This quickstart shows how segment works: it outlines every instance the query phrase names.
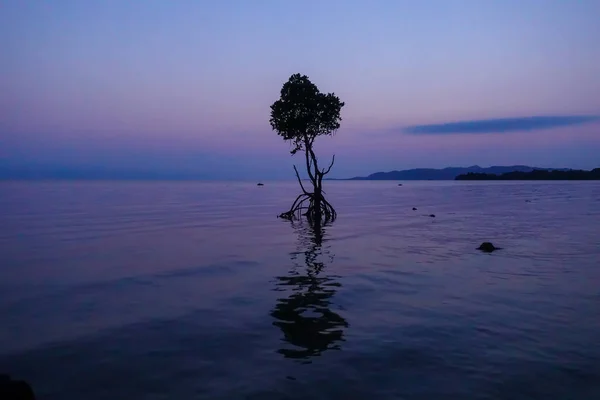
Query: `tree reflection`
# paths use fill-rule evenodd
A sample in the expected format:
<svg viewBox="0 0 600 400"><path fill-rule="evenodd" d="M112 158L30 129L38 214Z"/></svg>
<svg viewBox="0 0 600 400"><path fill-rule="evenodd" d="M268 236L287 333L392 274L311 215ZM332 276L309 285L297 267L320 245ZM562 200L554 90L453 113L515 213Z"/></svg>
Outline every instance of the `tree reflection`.
<svg viewBox="0 0 600 400"><path fill-rule="evenodd" d="M284 335L284 341L293 347L282 348L277 351L287 358L306 359L317 356L329 349L340 349L339 341L343 341L344 328L348 327L347 321L337 313L331 310L331 298L341 284L334 279L338 276L325 274L325 259L330 263L334 260L327 246L323 246L325 236L325 226L304 224L295 221L292 225L298 234L299 238L298 252L292 253L292 260L294 265L287 275L276 277L277 290L289 293L288 297L278 299L277 303L271 314L275 320L273 324L281 329Z"/></svg>

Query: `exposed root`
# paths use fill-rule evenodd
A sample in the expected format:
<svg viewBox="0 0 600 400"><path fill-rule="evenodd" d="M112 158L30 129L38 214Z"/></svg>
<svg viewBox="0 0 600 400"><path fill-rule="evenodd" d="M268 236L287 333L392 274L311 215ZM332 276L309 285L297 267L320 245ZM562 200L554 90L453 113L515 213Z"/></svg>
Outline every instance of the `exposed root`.
<svg viewBox="0 0 600 400"><path fill-rule="evenodd" d="M289 220L299 219L302 216L306 216L310 223L320 224L330 222L336 219L337 214L334 208L323 196L322 182L323 178L331 169L335 161L335 155L327 169L319 170L316 156L312 150L312 143L306 141L305 145L306 147L305 156L308 175L314 189L313 193L308 192L305 188L295 165L294 170L303 193L298 196L288 211L281 214L277 217Z"/></svg>
<svg viewBox="0 0 600 400"><path fill-rule="evenodd" d="M298 219L302 216L306 216L309 222L331 222L337 217L337 213L331 204L321 195L319 200L314 193L308 193L306 192L298 196L292 205L289 211L282 213L277 217L289 220L293 220Z"/></svg>

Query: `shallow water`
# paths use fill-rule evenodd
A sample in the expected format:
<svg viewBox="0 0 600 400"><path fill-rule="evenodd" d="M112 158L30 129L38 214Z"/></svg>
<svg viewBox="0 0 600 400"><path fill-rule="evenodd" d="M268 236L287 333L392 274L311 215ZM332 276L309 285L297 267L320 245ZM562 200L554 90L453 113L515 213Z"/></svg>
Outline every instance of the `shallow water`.
<svg viewBox="0 0 600 400"><path fill-rule="evenodd" d="M291 224L274 217L288 206L299 190L294 183L267 183L263 188L251 183L214 182L4 182L0 186L0 372L29 381L40 399L182 398L239 399L371 398L390 399L600 399L600 183L590 182L406 182L400 187L394 182L327 182L326 191L340 218L318 232L301 223ZM480 253L474 248L488 240L504 249L490 254Z"/></svg>

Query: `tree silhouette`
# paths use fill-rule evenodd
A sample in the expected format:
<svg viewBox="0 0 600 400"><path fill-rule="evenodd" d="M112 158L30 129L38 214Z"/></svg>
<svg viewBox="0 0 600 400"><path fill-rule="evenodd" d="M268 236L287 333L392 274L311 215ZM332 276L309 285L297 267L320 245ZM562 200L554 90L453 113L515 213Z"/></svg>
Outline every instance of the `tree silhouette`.
<svg viewBox="0 0 600 400"><path fill-rule="evenodd" d="M313 192L309 192L305 189L295 164L294 169L303 193L299 195L293 203L289 211L283 213L278 216L290 220L302 213L311 221L318 223L335 219L336 215L335 208L323 197L322 180L325 175L330 172L335 160L334 155L328 168L319 168L318 160L313 149L315 139L322 135L333 135L340 126L340 112L344 104L334 93L325 94L320 92L316 85L311 82L307 76L294 73L283 86L281 90L281 97L271 105L271 115L270 122L271 126L284 140L289 141L293 144L292 155L299 151L304 151L307 172L313 187Z"/></svg>

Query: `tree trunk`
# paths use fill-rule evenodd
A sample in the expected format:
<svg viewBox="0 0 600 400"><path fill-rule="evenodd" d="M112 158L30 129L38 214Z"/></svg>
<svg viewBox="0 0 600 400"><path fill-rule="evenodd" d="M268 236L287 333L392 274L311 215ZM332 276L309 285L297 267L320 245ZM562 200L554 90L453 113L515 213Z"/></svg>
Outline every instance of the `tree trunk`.
<svg viewBox="0 0 600 400"><path fill-rule="evenodd" d="M311 223L321 226L322 222L332 221L336 218L336 214L335 210L327 200L323 197L322 183L322 179L330 170L333 165L335 159L334 157L328 169L319 170L317 158L312 148L312 143L306 139L305 144L305 158L308 175L313 187L313 193L306 192L299 174L295 166L296 175L303 193L296 198L290 210L278 216L286 219L294 219L303 209L307 209L305 213ZM303 205L308 200L308 206Z"/></svg>
<svg viewBox="0 0 600 400"><path fill-rule="evenodd" d="M314 221L321 221L322 217L321 206L322 208L322 191L320 187L315 187L314 190L314 197L313 202L314 206Z"/></svg>

